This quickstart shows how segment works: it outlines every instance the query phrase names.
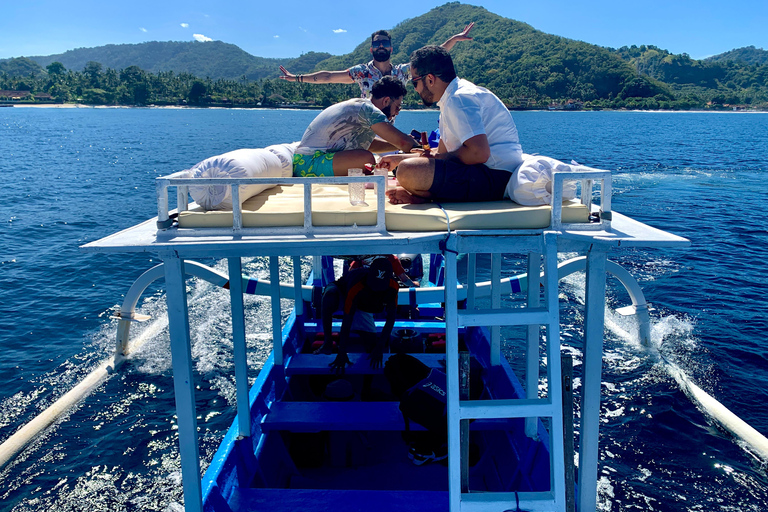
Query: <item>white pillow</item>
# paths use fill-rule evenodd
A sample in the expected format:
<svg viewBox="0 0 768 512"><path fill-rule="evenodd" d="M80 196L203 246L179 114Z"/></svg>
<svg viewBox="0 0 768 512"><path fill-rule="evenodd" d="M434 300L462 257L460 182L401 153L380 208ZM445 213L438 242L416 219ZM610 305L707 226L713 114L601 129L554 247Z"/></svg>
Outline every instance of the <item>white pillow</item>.
<svg viewBox="0 0 768 512"><path fill-rule="evenodd" d="M552 176L554 171L563 172L572 172L572 166L546 156L523 154L523 161L515 171L507 186L506 193L508 197L519 204L526 206L551 205L552 201ZM577 186L577 181L564 181L563 201L570 200L576 198Z"/></svg>
<svg viewBox="0 0 768 512"><path fill-rule="evenodd" d="M292 174L285 174L285 167L283 161L273 152L268 149L260 148L258 149L240 149L206 159L194 166L190 171L192 178L233 178L256 177L286 177ZM211 185L207 186L189 186L190 195L204 210L232 210L231 186L226 185ZM257 185L242 185L239 189L239 198L241 206L244 201L265 190L275 186L271 184Z"/></svg>
<svg viewBox="0 0 768 512"><path fill-rule="evenodd" d="M293 173L293 157L300 142L292 142L294 143L278 144L266 147L266 149L278 156L283 166L283 177L291 177Z"/></svg>

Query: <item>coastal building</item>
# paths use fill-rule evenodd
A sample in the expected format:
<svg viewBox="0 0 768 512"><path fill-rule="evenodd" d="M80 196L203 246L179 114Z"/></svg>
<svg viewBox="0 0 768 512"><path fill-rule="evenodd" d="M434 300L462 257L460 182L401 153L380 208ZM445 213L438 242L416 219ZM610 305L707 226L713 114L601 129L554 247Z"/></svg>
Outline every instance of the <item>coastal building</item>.
<svg viewBox="0 0 768 512"><path fill-rule="evenodd" d="M4 90L0 90L0 101L6 102L9 101L18 101L27 100L31 99L32 94L28 91Z"/></svg>

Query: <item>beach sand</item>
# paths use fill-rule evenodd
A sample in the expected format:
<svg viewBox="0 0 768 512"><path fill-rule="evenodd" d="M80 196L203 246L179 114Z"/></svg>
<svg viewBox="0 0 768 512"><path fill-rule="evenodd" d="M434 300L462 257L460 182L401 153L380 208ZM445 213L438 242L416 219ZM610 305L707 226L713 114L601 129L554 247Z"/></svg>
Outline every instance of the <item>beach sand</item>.
<svg viewBox="0 0 768 512"><path fill-rule="evenodd" d="M93 108L85 105L67 103L62 104L11 104L12 107L17 108Z"/></svg>

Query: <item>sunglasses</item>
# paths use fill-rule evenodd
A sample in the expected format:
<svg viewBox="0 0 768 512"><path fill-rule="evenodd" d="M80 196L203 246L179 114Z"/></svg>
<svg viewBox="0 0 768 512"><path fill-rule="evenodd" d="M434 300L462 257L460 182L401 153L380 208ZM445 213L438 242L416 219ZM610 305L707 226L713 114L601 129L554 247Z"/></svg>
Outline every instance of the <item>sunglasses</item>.
<svg viewBox="0 0 768 512"><path fill-rule="evenodd" d="M412 77L410 81L412 86L415 88L418 81L424 78L427 75L422 75L424 76Z"/></svg>
<svg viewBox="0 0 768 512"><path fill-rule="evenodd" d="M377 41L373 41L371 45L372 48L376 48L380 47L389 48L391 47L391 41L387 40L381 40Z"/></svg>

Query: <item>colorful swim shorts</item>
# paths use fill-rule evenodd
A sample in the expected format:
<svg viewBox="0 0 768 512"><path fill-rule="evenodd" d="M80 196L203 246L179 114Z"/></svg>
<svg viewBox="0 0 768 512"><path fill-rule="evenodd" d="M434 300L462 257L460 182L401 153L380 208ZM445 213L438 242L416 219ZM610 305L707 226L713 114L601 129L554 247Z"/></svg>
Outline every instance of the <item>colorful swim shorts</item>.
<svg viewBox="0 0 768 512"><path fill-rule="evenodd" d="M293 157L293 177L318 177L323 176L330 177L334 176L333 167L332 163L335 153L325 153L318 150L312 155L304 155L297 153Z"/></svg>

